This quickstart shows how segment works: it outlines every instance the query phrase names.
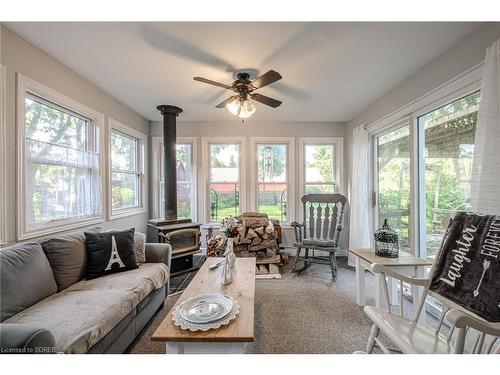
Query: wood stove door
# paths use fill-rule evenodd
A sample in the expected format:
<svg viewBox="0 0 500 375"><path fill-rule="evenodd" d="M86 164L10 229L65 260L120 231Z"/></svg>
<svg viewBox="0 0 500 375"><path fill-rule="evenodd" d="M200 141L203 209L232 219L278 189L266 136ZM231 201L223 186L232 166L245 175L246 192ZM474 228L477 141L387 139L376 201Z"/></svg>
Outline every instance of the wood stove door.
<svg viewBox="0 0 500 375"><path fill-rule="evenodd" d="M164 237L166 243L169 243L172 247L172 252L173 256L184 255L187 253L192 253L197 252L200 248L200 231L197 229L179 229L160 236Z"/></svg>

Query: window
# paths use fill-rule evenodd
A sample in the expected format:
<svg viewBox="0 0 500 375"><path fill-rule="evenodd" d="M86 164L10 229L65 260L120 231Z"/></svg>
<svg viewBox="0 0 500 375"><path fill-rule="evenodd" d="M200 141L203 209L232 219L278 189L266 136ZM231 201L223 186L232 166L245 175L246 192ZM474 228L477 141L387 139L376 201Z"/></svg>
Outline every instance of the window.
<svg viewBox="0 0 500 375"><path fill-rule="evenodd" d="M272 219L278 220L282 223L290 222L290 216L293 215L293 201L289 198L294 196L289 183L293 174L293 156L294 142L293 138L267 138L253 137L251 140L252 159L254 164L252 167L252 177L254 183L252 187L252 202L251 206L258 212L265 213Z"/></svg>
<svg viewBox="0 0 500 375"><path fill-rule="evenodd" d="M144 144L144 136L138 132L110 118L110 135L109 139L110 143L110 189L111 193L110 202L110 219L136 214L140 212L144 212L144 178L143 174Z"/></svg>
<svg viewBox="0 0 500 375"><path fill-rule="evenodd" d="M209 222L219 222L226 217L235 216L244 211L244 194L242 194L242 185L241 177L245 175L242 169L241 156L243 154L244 140L232 139L210 139L204 138L204 156L206 160L207 171L206 175L207 187L205 202L206 202L206 220Z"/></svg>
<svg viewBox="0 0 500 375"><path fill-rule="evenodd" d="M21 198L18 202L19 220L18 239L23 239L60 230L64 230L101 220L102 197L101 192L101 168L99 127L102 123L102 115L56 92L21 75L18 75L18 96L19 130L18 158L19 168L18 193Z"/></svg>
<svg viewBox="0 0 500 375"><path fill-rule="evenodd" d="M197 221L196 204L196 167L195 163L196 157L196 138L184 137L179 137L177 140L176 150L177 160L177 214L179 218L191 218L193 221ZM160 137L153 137L153 168L154 172L153 181L153 216L159 218L164 217L164 168L163 139Z"/></svg>
<svg viewBox="0 0 500 375"><path fill-rule="evenodd" d="M376 217L375 228L379 228L387 218L389 226L398 232L400 239L400 245L403 251L410 251L410 201L411 197L410 192L410 126L407 124L388 131L380 135L375 137L376 167L376 172L375 189L378 193L375 201L376 213Z"/></svg>
<svg viewBox="0 0 500 375"><path fill-rule="evenodd" d="M424 190L422 196L424 212L420 213L425 224L421 227L422 244L421 249L423 257L433 258L436 254L450 217L454 212L470 210L471 173L474 150L475 132L480 95L479 90L423 115L418 117L417 123L419 128L423 174L422 186Z"/></svg>
<svg viewBox="0 0 500 375"><path fill-rule="evenodd" d="M342 192L343 188L341 179L342 173L342 168L343 142L342 138L301 138L301 144L300 148L301 154L301 195L316 193L335 193Z"/></svg>

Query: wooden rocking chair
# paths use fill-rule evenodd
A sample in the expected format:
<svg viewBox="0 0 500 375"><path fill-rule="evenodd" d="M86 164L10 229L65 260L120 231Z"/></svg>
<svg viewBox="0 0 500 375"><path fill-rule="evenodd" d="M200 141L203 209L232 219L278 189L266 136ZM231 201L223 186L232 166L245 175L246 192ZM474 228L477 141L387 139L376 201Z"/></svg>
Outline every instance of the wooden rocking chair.
<svg viewBox="0 0 500 375"><path fill-rule="evenodd" d="M395 352L415 354L438 354L459 353L481 354L500 353L500 322L496 323L489 322L440 294L430 290L439 257L439 252L434 261L428 279L421 279L404 276L380 264L373 264L371 268L373 272L381 274L384 288L385 311L371 306L365 306L364 311L373 322L365 353L372 353L376 345L386 354ZM413 315L409 318L405 317L403 306L403 282L425 289ZM442 306L442 312L438 321L434 326L419 319L425 305L427 296L435 298ZM399 307L391 306L388 287L386 277L391 277L400 281L400 294ZM381 331L397 348L388 348L379 337ZM443 244L446 233L439 251L443 252Z"/></svg>
<svg viewBox="0 0 500 375"><path fill-rule="evenodd" d="M311 263L330 264L333 279L336 277L337 269L335 254L338 248L339 239L342 228L342 223L345 206L347 200L346 197L340 194L309 194L302 197L304 223L292 222L291 225L294 229L296 242L293 244L297 249L293 267L294 272L301 272L308 268ZM314 256L315 249L329 253L328 258L316 256ZM300 260L304 261L304 266L297 270L297 262ZM305 249L305 257L300 255L302 249ZM309 253L310 249L314 253L311 257Z"/></svg>

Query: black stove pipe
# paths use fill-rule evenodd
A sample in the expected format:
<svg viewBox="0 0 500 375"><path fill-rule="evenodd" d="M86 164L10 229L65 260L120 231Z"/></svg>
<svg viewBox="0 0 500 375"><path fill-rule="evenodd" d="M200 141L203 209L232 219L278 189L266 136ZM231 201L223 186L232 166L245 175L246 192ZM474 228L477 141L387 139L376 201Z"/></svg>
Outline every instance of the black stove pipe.
<svg viewBox="0 0 500 375"><path fill-rule="evenodd" d="M176 119L179 114L183 112L182 108L170 105L161 105L156 108L161 112L163 119L163 134L164 156L164 189L165 205L164 210L165 214L164 219L168 221L177 219L177 191L176 160Z"/></svg>

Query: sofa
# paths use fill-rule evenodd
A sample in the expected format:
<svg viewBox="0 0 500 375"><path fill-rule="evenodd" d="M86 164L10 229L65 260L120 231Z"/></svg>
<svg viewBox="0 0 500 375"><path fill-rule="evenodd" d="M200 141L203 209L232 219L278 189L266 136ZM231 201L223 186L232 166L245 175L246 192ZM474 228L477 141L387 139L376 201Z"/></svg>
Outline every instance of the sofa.
<svg viewBox="0 0 500 375"><path fill-rule="evenodd" d="M145 261L138 268L89 280L85 279L86 255L84 233L49 238L39 242L23 243L0 249L0 353L124 353L152 317L162 306L168 294L171 247L167 244L145 244Z"/></svg>

